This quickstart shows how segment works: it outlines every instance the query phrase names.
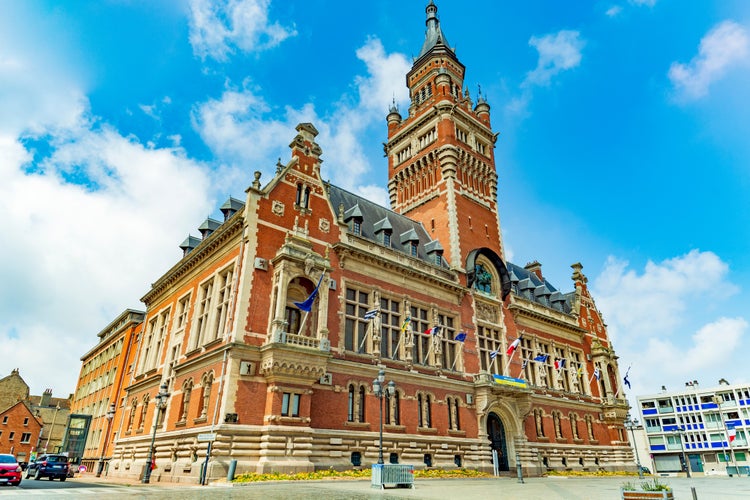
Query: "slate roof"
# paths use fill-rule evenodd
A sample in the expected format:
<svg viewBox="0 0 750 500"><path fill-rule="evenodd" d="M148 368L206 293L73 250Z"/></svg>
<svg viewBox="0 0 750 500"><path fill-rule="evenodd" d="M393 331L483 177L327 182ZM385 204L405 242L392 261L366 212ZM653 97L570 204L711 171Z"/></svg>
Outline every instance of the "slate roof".
<svg viewBox="0 0 750 500"><path fill-rule="evenodd" d="M339 213L339 206L343 204L346 219L361 218L361 237L374 241L382 245L382 239L375 231L392 228L390 248L406 254L410 254L409 241L418 241L417 258L434 263L434 258L430 258L427 251L443 249L431 239L426 230L421 224L405 216L383 207L360 196L330 184L329 196L334 212ZM443 258L443 265L447 268L447 264Z"/></svg>
<svg viewBox="0 0 750 500"><path fill-rule="evenodd" d="M540 304L547 307L569 314L572 309L572 303L574 292L562 293L545 279L541 279L533 272L509 262L506 265L508 269L512 286L512 291L516 294L526 299Z"/></svg>

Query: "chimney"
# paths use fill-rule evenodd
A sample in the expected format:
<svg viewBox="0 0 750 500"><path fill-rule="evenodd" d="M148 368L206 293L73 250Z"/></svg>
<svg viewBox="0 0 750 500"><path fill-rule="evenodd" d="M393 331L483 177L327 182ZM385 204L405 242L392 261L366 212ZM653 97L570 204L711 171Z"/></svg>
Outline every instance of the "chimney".
<svg viewBox="0 0 750 500"><path fill-rule="evenodd" d="M41 397L40 404L40 406L45 407L50 405L52 394L52 389L48 387L43 393Z"/></svg>
<svg viewBox="0 0 750 500"><path fill-rule="evenodd" d="M542 275L541 267L542 267L540 263L536 260L526 264L525 269L530 272L533 272L540 280L544 279Z"/></svg>

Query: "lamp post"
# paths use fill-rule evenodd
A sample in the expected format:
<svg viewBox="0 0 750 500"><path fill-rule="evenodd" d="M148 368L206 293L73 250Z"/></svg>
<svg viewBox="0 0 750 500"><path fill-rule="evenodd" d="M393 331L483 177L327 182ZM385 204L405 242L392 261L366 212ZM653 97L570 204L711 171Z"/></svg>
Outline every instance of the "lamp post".
<svg viewBox="0 0 750 500"><path fill-rule="evenodd" d="M46 441L44 449L44 452L47 453L49 445L50 439L54 430L55 423L56 419L58 413L61 408L59 402L58 402L56 406L55 411L48 435Z"/></svg>
<svg viewBox="0 0 750 500"><path fill-rule="evenodd" d="M157 429L158 419L158 412L166 406L167 400L171 394L166 391L168 387L166 382L161 384L159 393L155 397L155 410L153 430L146 470L143 477L142 483L147 485L150 481L151 472L153 467L155 438Z"/></svg>
<svg viewBox="0 0 750 500"><path fill-rule="evenodd" d="M111 403L107 412L105 416L107 420L107 429L105 435L105 440L103 445L102 452L99 462L97 470L96 477L101 477L104 467L104 461L108 444L112 421L114 417L115 411L115 403Z"/></svg>
<svg viewBox="0 0 750 500"><path fill-rule="evenodd" d="M379 434L379 451L378 464L384 464L383 455L383 399L392 397L395 393L395 382L391 380L388 383L386 387L384 387L385 381L385 370L380 370L377 378L373 380L373 391L379 402L379 413L380 417Z"/></svg>
<svg viewBox="0 0 750 500"><path fill-rule="evenodd" d="M678 427L677 431L678 431L680 438L681 449L684 463L685 463L686 471L687 478L691 478L691 470L689 460L685 450L686 445L684 437L686 437L686 431L684 427Z"/></svg>
<svg viewBox="0 0 750 500"><path fill-rule="evenodd" d="M625 426L630 430L631 434L633 447L635 451L636 459L638 470L639 479L643 479L643 472L639 457L639 455L635 438L634 430L638 423L638 419L632 419L628 414L624 422Z"/></svg>
<svg viewBox="0 0 750 500"><path fill-rule="evenodd" d="M737 465L736 458L731 441L729 439L729 435L726 422L721 411L721 405L723 401L719 396L714 395L712 399L717 406L719 411L719 417L722 422L723 426L727 439L728 444L730 449L730 452L733 462L737 476L740 477L739 472ZM726 460L726 454L724 455Z"/></svg>

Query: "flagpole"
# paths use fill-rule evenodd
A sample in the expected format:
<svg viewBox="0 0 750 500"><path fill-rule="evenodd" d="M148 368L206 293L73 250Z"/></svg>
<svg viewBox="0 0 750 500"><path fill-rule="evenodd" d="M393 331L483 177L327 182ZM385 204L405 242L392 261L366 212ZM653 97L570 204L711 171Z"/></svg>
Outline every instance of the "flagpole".
<svg viewBox="0 0 750 500"><path fill-rule="evenodd" d="M305 311L305 314L301 323L300 322L300 327L297 335L301 335L309 313L308 311Z"/></svg>
<svg viewBox="0 0 750 500"><path fill-rule="evenodd" d="M457 361L458 357L459 356L454 356L454 360L452 365L451 367L451 371L453 371ZM464 342L461 342L461 353L463 353L463 348Z"/></svg>
<svg viewBox="0 0 750 500"><path fill-rule="evenodd" d="M510 365L514 356L515 356L515 351L516 353L517 349L516 347L511 354L508 360L507 366L505 368L504 373L505 375L509 375L509 371Z"/></svg>
<svg viewBox="0 0 750 500"><path fill-rule="evenodd" d="M361 352L366 340L367 340L368 337L372 328L372 323L370 323L367 328L365 334L361 343L359 347L359 352Z"/></svg>

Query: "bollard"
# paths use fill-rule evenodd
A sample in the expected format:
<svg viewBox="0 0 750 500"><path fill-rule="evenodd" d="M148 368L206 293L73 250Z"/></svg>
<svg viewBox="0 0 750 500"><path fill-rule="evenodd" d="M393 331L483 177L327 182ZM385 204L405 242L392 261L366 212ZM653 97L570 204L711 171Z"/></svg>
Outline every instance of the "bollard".
<svg viewBox="0 0 750 500"><path fill-rule="evenodd" d="M523 475L522 470L522 465L520 459L520 457L518 452L517 451L515 455L516 461L517 473L518 483L524 483Z"/></svg>
<svg viewBox="0 0 750 500"><path fill-rule="evenodd" d="M236 458L230 461L230 462L227 475L227 481L231 482L232 481L234 480L237 463L237 462Z"/></svg>
<svg viewBox="0 0 750 500"><path fill-rule="evenodd" d="M691 491L693 500L697 500L697 494L695 488L696 487L691 487Z"/></svg>

